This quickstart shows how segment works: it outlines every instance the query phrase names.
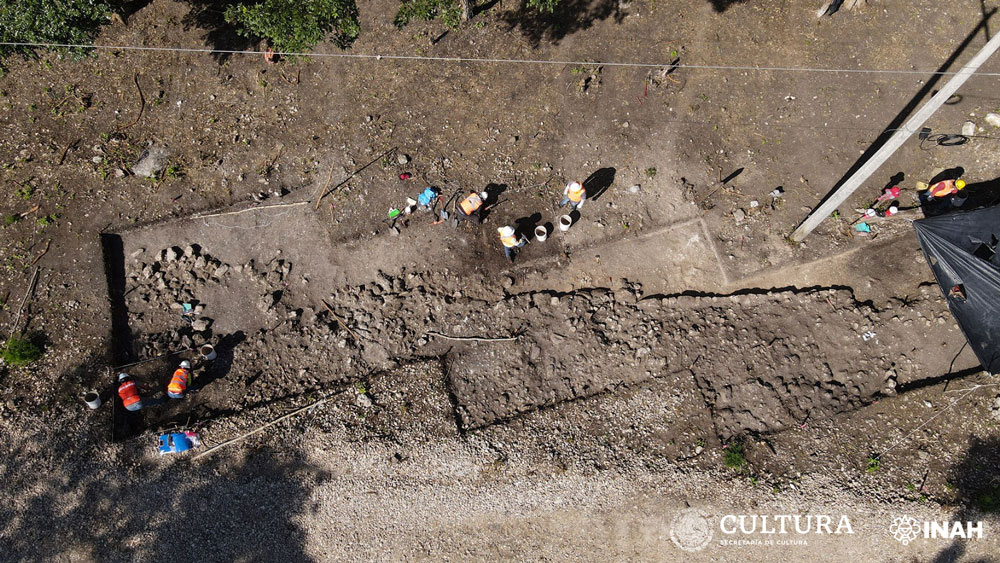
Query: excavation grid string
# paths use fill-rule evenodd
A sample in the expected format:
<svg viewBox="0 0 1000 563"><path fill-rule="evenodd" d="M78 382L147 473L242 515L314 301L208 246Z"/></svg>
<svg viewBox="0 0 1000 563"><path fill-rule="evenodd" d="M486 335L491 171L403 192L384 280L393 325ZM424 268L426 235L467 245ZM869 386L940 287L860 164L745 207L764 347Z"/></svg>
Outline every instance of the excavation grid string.
<svg viewBox="0 0 1000 563"><path fill-rule="evenodd" d="M828 73L937 75L945 76L957 74L957 72L925 70L844 68L785 67L781 66L753 66L663 63L653 63L597 61L456 57L380 54L275 52L274 55L319 58L324 58L413 61L456 63L562 65L596 65L612 67L663 68L757 72L762 71ZM0 42L0 46L36 48L56 48L123 51L170 52L204 54L241 55L263 56L265 52L250 50L234 50L203 48L161 47L126 45L91 45L56 43L12 42ZM971 76L1000 77L1000 72L976 72Z"/></svg>

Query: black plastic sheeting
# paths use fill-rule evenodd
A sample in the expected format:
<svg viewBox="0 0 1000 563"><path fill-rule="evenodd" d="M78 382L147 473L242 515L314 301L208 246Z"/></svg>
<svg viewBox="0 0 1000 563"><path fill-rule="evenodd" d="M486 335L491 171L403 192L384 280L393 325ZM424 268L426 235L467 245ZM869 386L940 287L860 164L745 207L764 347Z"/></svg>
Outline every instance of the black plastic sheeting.
<svg viewBox="0 0 1000 563"><path fill-rule="evenodd" d="M997 246L1000 241L1000 206L965 212L959 212L918 220L913 223L917 236L926 258L957 322L983 367L992 374L1000 373L1000 263Z"/></svg>

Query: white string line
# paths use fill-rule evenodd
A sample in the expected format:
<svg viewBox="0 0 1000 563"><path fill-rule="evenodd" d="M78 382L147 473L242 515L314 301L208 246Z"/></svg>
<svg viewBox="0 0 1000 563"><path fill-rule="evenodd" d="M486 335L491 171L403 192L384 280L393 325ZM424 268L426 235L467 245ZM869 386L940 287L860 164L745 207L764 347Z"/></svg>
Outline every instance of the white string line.
<svg viewBox="0 0 1000 563"><path fill-rule="evenodd" d="M275 55L326 58L420 61L428 61L457 63L574 65L578 66L593 65L616 67L658 68L667 67L679 69L687 69L733 71L757 71L874 74L900 74L949 76L957 74L959 71L932 71L928 70L831 68L689 64L592 61L458 57L448 57L382 54L273 52ZM52 43L14 42L0 42L0 46L46 48L67 48L101 50L172 52L264 56L263 51L173 47L156 47L125 45L91 45ZM1000 77L1000 72L974 72L971 76Z"/></svg>
<svg viewBox="0 0 1000 563"><path fill-rule="evenodd" d="M961 390L966 392L946 407L925 421L920 425L908 433L898 440L890 447L878 455L880 458L887 453L904 442L908 438L928 424L933 420L953 407L979 388L996 386L998 384L977 384L966 390Z"/></svg>

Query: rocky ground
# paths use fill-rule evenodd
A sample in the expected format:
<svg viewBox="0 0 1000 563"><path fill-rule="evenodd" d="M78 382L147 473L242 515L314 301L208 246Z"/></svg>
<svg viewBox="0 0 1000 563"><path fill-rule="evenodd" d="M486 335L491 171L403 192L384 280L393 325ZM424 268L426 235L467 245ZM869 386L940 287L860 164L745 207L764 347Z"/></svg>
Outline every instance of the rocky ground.
<svg viewBox="0 0 1000 563"><path fill-rule="evenodd" d="M353 52L581 61L555 65L314 59L269 67L256 57L115 51L80 60L48 54L36 60L9 59L0 82L0 179L3 329L24 331L44 343L46 355L30 367L1 367L0 545L11 559L133 560L618 559L989 561L997 551L998 392L963 342L905 218L873 222L873 236L854 236L851 224L897 170L908 206L914 181L962 164L974 190L989 193L998 159L986 114L997 110L989 76L976 77L927 124L937 132L956 132L971 122L978 136L960 147L909 143L804 245L790 246L784 237L908 103L925 98L941 81L929 72L955 52L960 63L983 42L982 7L919 1L902 8L876 3L816 20L816 6L688 0L668 3L593 3L534 23L518 20L513 6L495 5L446 36L435 22L394 30L390 1L361 5L364 32ZM850 537L810 537L804 546L711 546L689 555L670 540L673 517L690 506L717 520L722 514L831 513L851 515L858 532ZM154 0L101 34L101 44L218 46L188 3ZM451 228L418 213L391 227L384 215L427 185L441 186L444 195L487 187L499 202L481 228ZM561 186L576 177L595 191L572 229L524 247L513 267L502 260L495 227L554 223ZM181 358L195 362L194 394L135 415L110 406L115 367L134 375L148 396L158 396ZM166 427L197 426L209 447L325 397L328 402L202 459L156 456L152 436ZM895 541L887 529L896 514L988 522L983 541ZM103 394L105 406L87 411L79 397L90 388ZM841 68L836 74L721 67ZM590 61L655 61L653 67L619 67ZM205 362L195 351L204 342L216 346L218 358ZM732 469L724 462L738 445L745 463ZM859 75L852 68L908 71Z"/></svg>

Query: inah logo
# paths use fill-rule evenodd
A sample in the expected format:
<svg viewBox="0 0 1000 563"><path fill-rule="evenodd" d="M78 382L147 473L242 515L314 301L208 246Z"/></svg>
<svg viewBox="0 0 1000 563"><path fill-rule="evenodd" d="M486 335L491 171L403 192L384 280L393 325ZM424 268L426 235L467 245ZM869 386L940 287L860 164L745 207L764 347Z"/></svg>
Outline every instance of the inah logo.
<svg viewBox="0 0 1000 563"><path fill-rule="evenodd" d="M672 542L680 549L692 552L701 550L711 542L713 536L712 527L708 519L701 514L697 509L688 508L675 515L671 523L670 536Z"/></svg>
<svg viewBox="0 0 1000 563"><path fill-rule="evenodd" d="M908 545L909 542L915 539L919 536L922 526L921 522L915 518L903 515L894 518L890 527L890 531L895 539L899 541L904 545Z"/></svg>

